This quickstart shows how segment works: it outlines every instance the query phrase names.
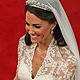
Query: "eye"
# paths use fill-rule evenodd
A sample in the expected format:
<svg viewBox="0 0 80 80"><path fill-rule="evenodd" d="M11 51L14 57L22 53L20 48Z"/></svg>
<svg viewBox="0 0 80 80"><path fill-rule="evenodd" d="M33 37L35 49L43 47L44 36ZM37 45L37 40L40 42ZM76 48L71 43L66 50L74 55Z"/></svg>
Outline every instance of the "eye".
<svg viewBox="0 0 80 80"><path fill-rule="evenodd" d="M29 27L29 22L28 24L26 20L25 22L27 26L28 25Z"/></svg>
<svg viewBox="0 0 80 80"><path fill-rule="evenodd" d="M36 28L40 28L42 26L35 26Z"/></svg>

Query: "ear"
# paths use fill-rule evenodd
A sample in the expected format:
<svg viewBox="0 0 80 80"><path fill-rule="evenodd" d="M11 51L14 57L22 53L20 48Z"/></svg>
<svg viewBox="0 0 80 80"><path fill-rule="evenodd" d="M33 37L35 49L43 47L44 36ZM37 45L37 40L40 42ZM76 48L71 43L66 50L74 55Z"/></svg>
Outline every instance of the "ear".
<svg viewBox="0 0 80 80"><path fill-rule="evenodd" d="M54 28L56 27L57 23L57 22L56 20L52 25L51 23L51 28L55 29Z"/></svg>

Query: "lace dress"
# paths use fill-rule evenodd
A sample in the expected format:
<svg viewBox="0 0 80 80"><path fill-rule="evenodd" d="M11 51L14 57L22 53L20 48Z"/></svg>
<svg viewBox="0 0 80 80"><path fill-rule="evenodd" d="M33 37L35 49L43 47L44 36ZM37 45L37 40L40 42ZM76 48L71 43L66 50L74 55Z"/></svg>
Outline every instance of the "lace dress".
<svg viewBox="0 0 80 80"><path fill-rule="evenodd" d="M66 47L61 47L57 46L56 41L53 39L50 44L47 51L46 57L45 57L43 62L42 65L37 72L37 73L34 79L32 79L32 60L34 55L35 49L37 45L38 44L33 44L29 46L26 45L24 40L25 34L24 36L20 38L19 42L18 51L18 60L17 73L20 80L72 80L70 79L74 76L75 68L76 70L77 61L76 57L74 55L69 49L66 45ZM16 77L13 79L16 80Z"/></svg>

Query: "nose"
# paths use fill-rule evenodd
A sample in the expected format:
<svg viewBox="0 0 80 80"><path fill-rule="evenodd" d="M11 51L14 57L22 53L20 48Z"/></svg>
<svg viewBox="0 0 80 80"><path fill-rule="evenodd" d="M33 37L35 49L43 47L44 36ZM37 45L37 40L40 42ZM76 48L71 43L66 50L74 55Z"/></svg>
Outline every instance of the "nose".
<svg viewBox="0 0 80 80"><path fill-rule="evenodd" d="M32 26L29 26L27 29L27 30L29 34L33 34L34 30Z"/></svg>
<svg viewBox="0 0 80 80"><path fill-rule="evenodd" d="M29 34L33 34L33 30L31 29L29 29L28 32Z"/></svg>

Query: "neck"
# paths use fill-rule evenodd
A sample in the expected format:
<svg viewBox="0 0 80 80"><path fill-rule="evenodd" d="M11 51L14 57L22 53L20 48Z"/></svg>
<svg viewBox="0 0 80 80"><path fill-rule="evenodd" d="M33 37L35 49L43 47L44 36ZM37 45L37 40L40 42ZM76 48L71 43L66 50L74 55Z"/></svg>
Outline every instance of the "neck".
<svg viewBox="0 0 80 80"><path fill-rule="evenodd" d="M47 50L49 45L51 42L53 37L51 36L49 37L43 41L37 44L39 45L37 47L42 50Z"/></svg>

